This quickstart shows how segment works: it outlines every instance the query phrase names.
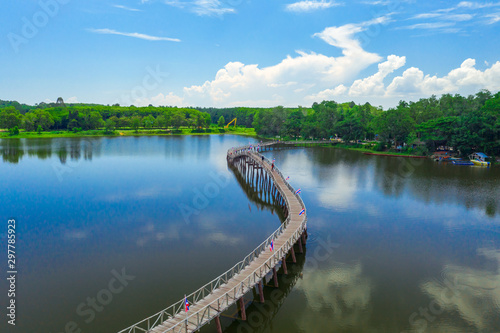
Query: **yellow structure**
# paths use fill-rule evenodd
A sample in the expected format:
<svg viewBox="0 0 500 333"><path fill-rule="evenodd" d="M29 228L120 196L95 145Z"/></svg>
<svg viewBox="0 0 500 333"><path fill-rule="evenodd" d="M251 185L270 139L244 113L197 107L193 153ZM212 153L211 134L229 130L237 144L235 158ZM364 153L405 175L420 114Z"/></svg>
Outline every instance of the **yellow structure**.
<svg viewBox="0 0 500 333"><path fill-rule="evenodd" d="M226 129L228 128L230 124L234 122L234 127L236 127L236 124L237 118L235 118L225 126L225 130Z"/></svg>

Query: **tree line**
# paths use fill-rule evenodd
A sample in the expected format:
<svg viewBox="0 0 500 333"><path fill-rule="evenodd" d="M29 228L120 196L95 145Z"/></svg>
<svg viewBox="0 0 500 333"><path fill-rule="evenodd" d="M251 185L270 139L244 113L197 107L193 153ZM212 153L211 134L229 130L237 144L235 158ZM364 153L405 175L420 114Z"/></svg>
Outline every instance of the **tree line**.
<svg viewBox="0 0 500 333"><path fill-rule="evenodd" d="M0 101L0 128L5 128L15 132L15 128L21 128L27 131L66 130L74 131L104 128L108 131L124 128L171 128L178 129L182 126L198 129L208 128L212 123L222 127L236 117L238 126L253 127L259 136L289 139L321 139L340 138L347 142L361 140L377 140L377 151L393 146L400 146L405 150L412 150L417 154L425 154L434 150L440 146L450 146L464 156L474 151L481 151L494 156L500 156L500 91L494 95L486 90L481 90L477 94L466 96L446 94L439 97L433 96L413 102L400 101L397 107L384 110L371 104L339 103L332 101L326 101L315 103L310 107L287 108L280 106L272 108L251 108L247 107L219 108L138 107L132 106L85 104L71 104L65 107L55 103L43 103L33 106L10 101Z"/></svg>
<svg viewBox="0 0 500 333"><path fill-rule="evenodd" d="M433 151L440 146L451 147L462 155L467 155L474 151L481 151L494 156L500 156L500 92L494 95L486 89L468 97L446 94L438 98L434 96L413 102L400 101L397 107L385 111L380 107L375 107L369 104L357 105L353 102L347 103L337 103L333 101L325 101L313 104L311 109L298 108L293 110L280 107L255 111L253 124L258 134L268 136L279 136L283 138L323 139L340 138L345 141L360 140L378 140L377 149L381 150L391 146L400 146L402 150L410 150L423 155Z"/></svg>
<svg viewBox="0 0 500 333"><path fill-rule="evenodd" d="M94 130L104 128L108 131L127 128L137 130L142 127L148 129L156 128L163 129L171 127L178 130L182 125L194 129L202 129L210 127L210 114L195 109L187 108L163 107L122 107L118 105L108 106L100 105L80 104L65 106L50 104L37 105L28 110L16 108L14 103L0 104L0 127L12 130L16 128L28 131L68 130L76 132L84 130Z"/></svg>

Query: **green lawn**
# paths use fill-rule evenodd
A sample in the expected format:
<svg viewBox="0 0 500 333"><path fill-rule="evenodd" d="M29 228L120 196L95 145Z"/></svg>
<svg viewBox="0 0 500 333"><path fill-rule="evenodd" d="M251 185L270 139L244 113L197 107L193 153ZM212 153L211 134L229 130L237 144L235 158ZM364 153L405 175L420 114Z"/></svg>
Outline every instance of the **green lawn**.
<svg viewBox="0 0 500 333"><path fill-rule="evenodd" d="M75 133L67 131L60 131L42 132L39 134L36 132L26 132L22 129L18 135L11 136L7 130L0 130L0 138L46 138L69 137L85 137L116 136L146 136L169 135L196 135L231 134L251 136L258 136L253 128L237 127L236 128L220 129L215 127L211 127L208 133L203 131L193 130L186 127L182 127L178 130L168 129L169 130L161 129L139 129L137 132L131 129L120 129L110 133L106 133L105 130L95 130L83 131Z"/></svg>

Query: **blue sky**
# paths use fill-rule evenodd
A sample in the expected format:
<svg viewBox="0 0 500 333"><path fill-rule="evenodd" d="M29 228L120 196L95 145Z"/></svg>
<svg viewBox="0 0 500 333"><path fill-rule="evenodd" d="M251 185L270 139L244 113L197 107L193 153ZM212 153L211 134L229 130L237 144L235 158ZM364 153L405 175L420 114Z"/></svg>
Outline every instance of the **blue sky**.
<svg viewBox="0 0 500 333"><path fill-rule="evenodd" d="M228 106L307 106L323 100L348 101L393 107L402 99L407 101L447 93L473 94L482 89L500 91L500 1L433 1L381 0L342 1L318 0L297 1L257 0L113 0L36 0L3 1L0 5L0 99L18 101L31 104L55 100L60 96L71 102L131 105Z"/></svg>

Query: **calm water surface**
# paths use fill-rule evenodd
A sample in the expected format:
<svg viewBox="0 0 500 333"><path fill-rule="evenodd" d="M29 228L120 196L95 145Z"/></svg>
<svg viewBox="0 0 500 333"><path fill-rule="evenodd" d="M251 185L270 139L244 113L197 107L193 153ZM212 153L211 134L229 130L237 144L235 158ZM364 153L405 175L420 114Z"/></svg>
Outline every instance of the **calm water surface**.
<svg viewBox="0 0 500 333"><path fill-rule="evenodd" d="M115 332L166 307L220 274L242 258L279 226L280 220L272 207L265 207L251 199L226 165L225 154L228 148L254 141L248 138L229 136L199 136L193 137L160 137L26 140L2 140L0 168L0 217L5 220L0 231L2 249L6 244L6 219L16 217L18 227L18 315L16 328L7 327L4 319L0 324L0 332L64 332L68 322L74 322L82 332ZM289 276L280 275L280 289L265 287L266 304L253 303L253 294L248 294L247 322L237 321L236 308L226 312L222 322L226 332L500 332L500 167L484 168L438 164L431 161L368 156L355 152L326 148L307 148L266 153L289 178L295 189L300 187L308 210L309 238L305 255L299 255L297 265L289 264ZM129 277L123 289L110 295L110 281L124 270ZM92 298L106 300L104 306L92 309ZM0 305L5 310L7 297L1 296ZM212 324L201 332L216 332ZM4 279L0 285L4 291L7 287Z"/></svg>

